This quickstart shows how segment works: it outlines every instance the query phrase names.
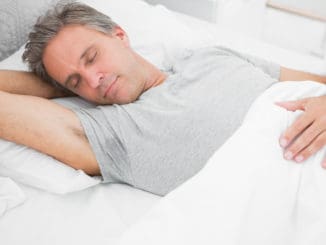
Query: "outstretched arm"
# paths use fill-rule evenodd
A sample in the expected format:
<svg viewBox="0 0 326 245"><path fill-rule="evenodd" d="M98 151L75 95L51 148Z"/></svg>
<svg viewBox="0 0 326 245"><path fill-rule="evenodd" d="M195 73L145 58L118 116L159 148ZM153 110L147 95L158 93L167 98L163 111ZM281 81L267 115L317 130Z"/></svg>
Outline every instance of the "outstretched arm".
<svg viewBox="0 0 326 245"><path fill-rule="evenodd" d="M308 81L306 80L314 81L326 84L326 76L322 76L315 74L310 73L296 70L284 67L281 67L280 76L280 81Z"/></svg>
<svg viewBox="0 0 326 245"><path fill-rule="evenodd" d="M46 99L33 96L12 94L0 91L0 138L4 139L28 146L46 154L50 155L68 165L76 169L81 169L91 175L99 175L99 168L97 162L77 116L70 110Z"/></svg>
<svg viewBox="0 0 326 245"><path fill-rule="evenodd" d="M31 72L20 71L8 70L0 70L0 91L16 94L27 95L31 95L51 99L49 98L64 97L69 95L57 88L41 80L41 79Z"/></svg>

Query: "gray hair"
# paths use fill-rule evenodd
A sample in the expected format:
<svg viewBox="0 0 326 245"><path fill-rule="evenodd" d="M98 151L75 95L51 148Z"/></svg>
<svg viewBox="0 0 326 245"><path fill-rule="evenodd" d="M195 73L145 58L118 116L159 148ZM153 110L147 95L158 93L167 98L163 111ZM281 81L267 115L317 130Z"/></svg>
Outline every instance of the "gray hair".
<svg viewBox="0 0 326 245"><path fill-rule="evenodd" d="M55 37L64 26L72 24L83 25L107 34L111 34L114 28L118 26L111 18L84 4L76 2L63 2L61 1L51 9L47 11L44 16L39 17L37 21L29 35L22 58L24 62L27 62L29 69L46 82L62 88L54 79L50 77L46 70L42 59L44 51L49 41Z"/></svg>

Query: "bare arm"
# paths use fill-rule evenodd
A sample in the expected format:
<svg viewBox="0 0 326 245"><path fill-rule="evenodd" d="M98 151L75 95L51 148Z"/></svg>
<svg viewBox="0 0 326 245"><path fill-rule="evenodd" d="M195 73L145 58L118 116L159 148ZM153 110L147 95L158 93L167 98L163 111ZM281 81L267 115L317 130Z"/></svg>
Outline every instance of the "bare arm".
<svg viewBox="0 0 326 245"><path fill-rule="evenodd" d="M322 76L314 74L301 71L295 70L289 68L283 67L281 67L280 76L280 81L305 81L309 80L318 82L326 84L326 76Z"/></svg>
<svg viewBox="0 0 326 245"><path fill-rule="evenodd" d="M68 94L43 81L38 77L34 74L30 72L21 71L7 70L0 70L0 91L4 91L10 93L25 95L31 95L45 98L49 98L63 97L68 95Z"/></svg>
<svg viewBox="0 0 326 245"><path fill-rule="evenodd" d="M97 162L77 116L72 111L50 101L49 100L33 96L12 94L0 91L0 138L4 139L25 145L52 156L57 159L76 169L83 169L87 174L95 175L99 175L99 168Z"/></svg>

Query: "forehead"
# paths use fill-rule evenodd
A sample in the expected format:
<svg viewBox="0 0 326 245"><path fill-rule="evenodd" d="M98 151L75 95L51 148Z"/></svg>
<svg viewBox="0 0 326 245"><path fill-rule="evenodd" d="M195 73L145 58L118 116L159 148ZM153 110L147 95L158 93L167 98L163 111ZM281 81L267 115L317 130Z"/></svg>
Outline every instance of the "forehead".
<svg viewBox="0 0 326 245"><path fill-rule="evenodd" d="M92 45L98 40L106 36L105 34L98 31L85 26L75 25L70 25L62 28L59 32L48 44L44 51L43 58L43 62L49 75L59 82L64 80L66 78L64 76L72 70L76 70L80 58L84 51ZM60 70L60 73L57 72Z"/></svg>
<svg viewBox="0 0 326 245"><path fill-rule="evenodd" d="M99 31L88 26L80 25L67 25L60 29L60 30L53 40L58 38L63 40L67 41L71 39L81 39L79 38L85 39L92 38L92 36L100 36L104 35L103 33Z"/></svg>
<svg viewBox="0 0 326 245"><path fill-rule="evenodd" d="M69 56L73 55L77 52L83 50L85 46L90 45L95 42L96 39L103 38L104 34L96 30L92 29L88 27L77 25L71 25L62 28L56 36L50 41L45 49L45 54L53 55L58 53L63 56L69 55Z"/></svg>

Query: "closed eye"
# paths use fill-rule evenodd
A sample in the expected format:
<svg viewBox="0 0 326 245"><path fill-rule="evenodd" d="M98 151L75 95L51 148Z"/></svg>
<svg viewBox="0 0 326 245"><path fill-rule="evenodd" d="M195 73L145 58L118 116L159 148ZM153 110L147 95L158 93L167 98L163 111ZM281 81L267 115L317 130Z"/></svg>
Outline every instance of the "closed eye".
<svg viewBox="0 0 326 245"><path fill-rule="evenodd" d="M75 73L75 74L70 75L67 80L66 79L65 86L69 89L77 89L80 83L81 78L80 75Z"/></svg>
<svg viewBox="0 0 326 245"><path fill-rule="evenodd" d="M80 76L76 77L72 80L71 85L74 89L77 89L80 83Z"/></svg>
<svg viewBox="0 0 326 245"><path fill-rule="evenodd" d="M94 63L95 60L97 56L97 51L95 51L91 56L91 57L86 60L86 65Z"/></svg>

